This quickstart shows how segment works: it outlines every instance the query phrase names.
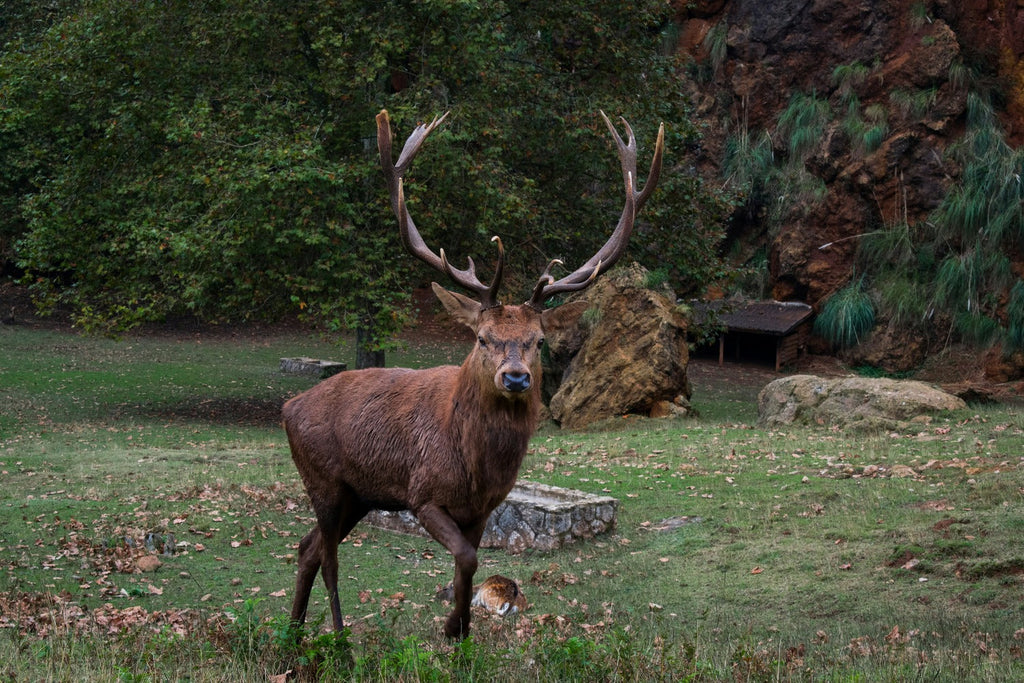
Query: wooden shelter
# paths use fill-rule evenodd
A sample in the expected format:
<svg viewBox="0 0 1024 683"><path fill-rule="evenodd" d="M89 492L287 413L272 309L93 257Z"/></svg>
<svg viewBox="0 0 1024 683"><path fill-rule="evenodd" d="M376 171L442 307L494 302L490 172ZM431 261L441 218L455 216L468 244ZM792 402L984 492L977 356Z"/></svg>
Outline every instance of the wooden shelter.
<svg viewBox="0 0 1024 683"><path fill-rule="evenodd" d="M722 328L718 338L719 365L723 364L727 345L731 347L737 359L744 355L751 355L755 350L763 356L768 352L773 353L775 370L796 360L806 352L807 340L810 334L813 309L809 305L798 302L781 302L772 300L756 301L735 301L720 300L711 302L696 302L692 304L696 319L699 323L710 322L719 324Z"/></svg>

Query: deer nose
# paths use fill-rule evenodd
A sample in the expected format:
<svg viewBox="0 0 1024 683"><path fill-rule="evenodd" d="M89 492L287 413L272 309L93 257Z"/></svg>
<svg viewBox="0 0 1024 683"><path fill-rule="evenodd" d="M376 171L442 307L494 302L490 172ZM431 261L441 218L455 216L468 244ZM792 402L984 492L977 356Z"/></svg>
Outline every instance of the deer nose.
<svg viewBox="0 0 1024 683"><path fill-rule="evenodd" d="M518 372L507 372L502 374L502 383L505 389L510 392L519 393L523 392L529 389L531 385L530 376L528 373Z"/></svg>

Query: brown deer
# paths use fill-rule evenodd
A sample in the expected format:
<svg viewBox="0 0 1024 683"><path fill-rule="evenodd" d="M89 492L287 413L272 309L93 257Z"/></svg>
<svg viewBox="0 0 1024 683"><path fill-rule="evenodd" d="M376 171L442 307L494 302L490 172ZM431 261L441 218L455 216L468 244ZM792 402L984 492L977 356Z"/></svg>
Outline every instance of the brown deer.
<svg viewBox="0 0 1024 683"><path fill-rule="evenodd" d="M404 246L415 256L438 269L478 297L479 301L432 284L435 293L452 316L475 331L477 342L462 365L417 370L372 368L338 374L286 402L283 417L293 459L316 512L317 526L300 541L296 586L291 617L298 626L304 622L314 577L320 569L328 592L334 630L343 630L338 590L338 545L369 510L411 510L429 533L455 557L454 607L443 628L448 637L467 636L477 552L489 515L511 490L540 414L540 351L545 333L574 323L585 304L577 303L544 310L544 302L557 293L580 291L620 258L632 230L634 218L657 184L662 162L665 129L662 124L645 188L636 192L636 142L629 124L623 120L629 139L625 144L603 111L602 115L617 145L626 189L625 207L610 239L585 265L557 281L550 275L553 260L540 278L528 303L504 306L497 301L505 254L497 236L498 259L492 283L486 286L477 278L471 258L463 271L452 266L441 249L439 256L427 247L408 212L403 193L403 177L428 134L448 115L416 128L406 142L397 163L393 162L389 115L384 110L376 117L379 153Z"/></svg>

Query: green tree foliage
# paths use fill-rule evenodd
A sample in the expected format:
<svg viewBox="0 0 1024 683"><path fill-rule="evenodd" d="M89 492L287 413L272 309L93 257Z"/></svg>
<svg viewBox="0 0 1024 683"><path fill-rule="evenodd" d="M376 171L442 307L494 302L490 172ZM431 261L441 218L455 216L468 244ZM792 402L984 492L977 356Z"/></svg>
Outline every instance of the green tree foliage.
<svg viewBox="0 0 1024 683"><path fill-rule="evenodd" d="M297 313L342 329L368 324L378 329L377 345L404 324L409 283L433 277L403 256L376 159L374 114L389 109L399 141L421 120L450 109L449 122L432 136L406 183L408 202L428 243L460 261L471 254L485 271L491 234L501 235L510 251L512 284L526 293L548 258L561 257L570 265L598 249L617 219L623 201L617 160L596 111L627 116L638 134L644 170L660 120L669 126L667 171L632 240L634 256L668 270L681 283L705 281L721 268L715 253L725 201L680 167L679 153L697 140L674 82L675 63L659 52L667 8L661 3L510 3L486 0L408 2L356 0L228 2L85 0L33 33L6 28L0 71L0 250L15 251L43 302L69 304L83 326L114 330L179 314L212 320L274 318Z"/></svg>

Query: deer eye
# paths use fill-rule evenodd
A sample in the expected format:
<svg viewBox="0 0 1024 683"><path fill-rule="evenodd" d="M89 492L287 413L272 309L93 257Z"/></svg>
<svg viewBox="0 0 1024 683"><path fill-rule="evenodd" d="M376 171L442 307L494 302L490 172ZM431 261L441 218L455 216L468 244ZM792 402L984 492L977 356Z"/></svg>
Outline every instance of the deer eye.
<svg viewBox="0 0 1024 683"><path fill-rule="evenodd" d="M542 336L538 341L537 344L537 348L540 349L543 347L545 340Z"/></svg>
<svg viewBox="0 0 1024 683"><path fill-rule="evenodd" d="M483 348L487 346L487 342L485 340L482 336L478 336L478 341L479 345Z"/></svg>

